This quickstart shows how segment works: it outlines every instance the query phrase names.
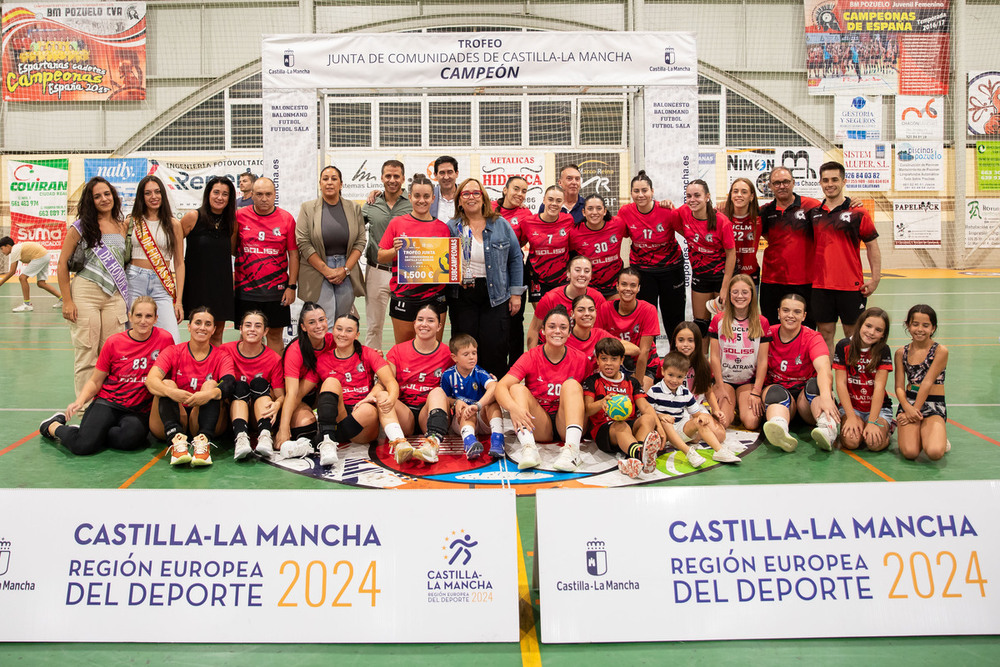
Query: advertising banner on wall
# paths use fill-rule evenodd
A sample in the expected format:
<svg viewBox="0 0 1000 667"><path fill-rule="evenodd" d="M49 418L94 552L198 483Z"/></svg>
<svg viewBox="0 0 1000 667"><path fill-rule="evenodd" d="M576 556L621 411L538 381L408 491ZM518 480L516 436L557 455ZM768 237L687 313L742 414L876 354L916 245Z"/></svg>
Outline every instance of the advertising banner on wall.
<svg viewBox="0 0 1000 667"><path fill-rule="evenodd" d="M944 131L943 116L943 100L939 97L917 96L897 96L895 102L895 139L900 140L942 140Z"/></svg>
<svg viewBox="0 0 1000 667"><path fill-rule="evenodd" d="M834 101L834 116L835 138L840 139L863 140L878 140L882 138L883 110L881 96L857 96L853 97L838 95Z"/></svg>
<svg viewBox="0 0 1000 667"><path fill-rule="evenodd" d="M262 84L264 88L348 88L399 87L403 81L407 87L527 86L558 86L570 81L585 81L592 85L697 85L697 61L694 33L632 32L529 32L472 33L392 33L391 38L375 33L279 35L264 35L262 47Z"/></svg>
<svg viewBox="0 0 1000 667"><path fill-rule="evenodd" d="M775 166L787 168L795 180L795 192L801 195L822 198L822 191L820 187L820 167L825 161L825 150L810 146L806 147L778 148L775 153L776 162Z"/></svg>
<svg viewBox="0 0 1000 667"><path fill-rule="evenodd" d="M96 176L104 177L114 186L122 200L122 210L126 213L130 212L136 197L136 188L138 183L148 172L148 163L146 158L111 158L107 159L85 158L84 163L84 180L87 181ZM172 208L174 199L169 198ZM162 194L169 197L169 191Z"/></svg>
<svg viewBox="0 0 1000 667"><path fill-rule="evenodd" d="M948 93L950 13L950 0L885 0L878 2L867 0L804 0L808 81L810 94L867 94L942 95Z"/></svg>
<svg viewBox="0 0 1000 667"><path fill-rule="evenodd" d="M581 185L579 196L586 198L593 193L603 197L607 208L615 213L622 204L619 199L622 176L620 172L620 153L556 153L555 158L555 179L565 165L576 165L581 171Z"/></svg>
<svg viewBox="0 0 1000 667"><path fill-rule="evenodd" d="M976 158L977 188L981 190L992 191L1000 190L1000 141L982 141L976 143Z"/></svg>
<svg viewBox="0 0 1000 667"><path fill-rule="evenodd" d="M1000 136L1000 71L969 71L968 76L968 132L972 135L989 135L995 138Z"/></svg>
<svg viewBox="0 0 1000 667"><path fill-rule="evenodd" d="M924 248L941 248L941 204L940 200L893 200L893 229L894 247L899 248L915 247Z"/></svg>
<svg viewBox="0 0 1000 667"><path fill-rule="evenodd" d="M532 211L537 211L541 204L545 188L554 183L556 179L546 174L544 153L531 153L499 154L482 152L479 161L479 176L492 201L498 201L502 196L502 190L508 179L513 176L518 176L526 180L528 190L522 206Z"/></svg>
<svg viewBox="0 0 1000 667"><path fill-rule="evenodd" d="M845 141L843 152L844 156L846 188L850 190L877 191L886 191L891 189L892 181L892 144L879 142Z"/></svg>
<svg viewBox="0 0 1000 667"><path fill-rule="evenodd" d="M319 171L317 146L318 110L316 91L311 89L274 91L265 89L262 94L263 110L263 152L266 158L262 175L271 179L275 183L276 205L296 216L303 202L315 199L317 195Z"/></svg>
<svg viewBox="0 0 1000 667"><path fill-rule="evenodd" d="M928 142L904 141L895 143L895 189L901 191L935 191L944 189L944 148L942 142Z"/></svg>
<svg viewBox="0 0 1000 667"><path fill-rule="evenodd" d="M240 173L251 172L261 176L263 168L263 160L251 158L226 158L195 162L178 162L149 158L149 173L159 176L167 188L174 213L193 210L201 206L205 185L213 176L221 176L229 178L236 188ZM314 175L313 186L318 180L318 175ZM240 196L237 187L236 196ZM298 213L297 207L293 215Z"/></svg>
<svg viewBox="0 0 1000 667"><path fill-rule="evenodd" d="M362 491L74 490L3 489L0 498L4 507L31 507L31 512L5 512L0 519L0 587L8 613L0 627L0 641L58 641L282 643L517 642L519 635L515 500L513 491L415 491L405 494Z"/></svg>
<svg viewBox="0 0 1000 667"><path fill-rule="evenodd" d="M88 1L52 3L3 3L2 46L3 100L8 101L121 101L144 100L146 96L146 8L143 2Z"/></svg>
<svg viewBox="0 0 1000 667"><path fill-rule="evenodd" d="M39 243L53 253L52 268L54 269L67 227L67 210L69 161L65 159L39 160L30 162L8 159L7 164L7 185L10 204L11 236L15 242L31 241Z"/></svg>
<svg viewBox="0 0 1000 667"><path fill-rule="evenodd" d="M773 196L769 184L770 171L776 166L775 148L753 148L751 149L727 149L726 154L727 180L727 189L736 178L745 178L755 184L758 198L769 198Z"/></svg>
<svg viewBox="0 0 1000 667"><path fill-rule="evenodd" d="M991 590L1000 562L1000 525L994 509L1000 500L1000 489L993 481L896 483L888 494L883 483L692 487L601 490L554 489L537 491L537 543L539 597L542 601L541 640L546 643L988 634L1000 633L1000 600ZM566 516L603 516L601 522L567 521ZM694 517L686 508L698 507Z"/></svg>
<svg viewBox="0 0 1000 667"><path fill-rule="evenodd" d="M965 249L990 248L1000 248L1000 198L994 199L980 199L967 200L966 206L967 210L965 233Z"/></svg>
<svg viewBox="0 0 1000 667"><path fill-rule="evenodd" d="M676 86L672 87L650 86L644 89L644 145L645 169L655 184L657 196L683 203L686 184L698 177L699 170L698 127L698 103L696 86Z"/></svg>

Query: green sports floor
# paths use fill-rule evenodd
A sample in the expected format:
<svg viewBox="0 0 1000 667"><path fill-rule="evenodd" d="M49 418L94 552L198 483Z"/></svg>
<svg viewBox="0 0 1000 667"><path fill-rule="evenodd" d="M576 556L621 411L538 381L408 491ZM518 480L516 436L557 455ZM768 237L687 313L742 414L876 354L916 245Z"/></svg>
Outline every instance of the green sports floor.
<svg viewBox="0 0 1000 667"><path fill-rule="evenodd" d="M666 663L726 665L779 664L992 665L1000 664L1000 641L996 636L694 642L588 645L540 645L536 625L540 617L537 591L522 585L521 644L456 645L382 645L0 644L0 665L126 664L273 665L277 660L285 667L328 663L378 665L456 664L469 665L585 665ZM689 475L662 484L691 485L869 482L888 484L898 481L1000 479L1000 271L980 270L965 272L929 270L896 272L884 278L871 304L886 308L893 319L891 345L895 349L909 340L900 324L910 305L927 302L939 312L938 340L950 349L947 388L951 453L939 462L901 460L895 445L880 453L818 453L807 441L792 455L761 445L738 466L720 466L709 474ZM9 312L21 299L18 285L0 287L0 487L83 488L130 488L329 489L336 485L262 464L234 465L225 444L217 453L210 474L173 469L159 457L162 447L127 453L111 451L80 459L38 437L37 423L72 400L72 351L68 328L48 296L33 288L35 311L27 314ZM530 582L534 552L534 496L522 495L516 499L522 550L522 582ZM0 622L16 609L0 609ZM6 506L0 512L19 511Z"/></svg>

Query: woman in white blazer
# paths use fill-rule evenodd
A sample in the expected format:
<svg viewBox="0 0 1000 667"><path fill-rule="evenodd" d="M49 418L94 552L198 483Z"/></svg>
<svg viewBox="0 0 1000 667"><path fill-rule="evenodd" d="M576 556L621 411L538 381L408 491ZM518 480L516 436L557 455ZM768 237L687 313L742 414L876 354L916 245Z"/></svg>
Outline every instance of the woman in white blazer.
<svg viewBox="0 0 1000 667"><path fill-rule="evenodd" d="M355 296L364 296L364 284L358 265L366 245L366 233L360 205L341 198L342 178L340 170L334 166L327 166L321 171L319 183L321 198L302 204L296 223L296 241L300 254L299 297L304 301L313 301L321 305L327 313L331 330L336 318L351 312Z"/></svg>

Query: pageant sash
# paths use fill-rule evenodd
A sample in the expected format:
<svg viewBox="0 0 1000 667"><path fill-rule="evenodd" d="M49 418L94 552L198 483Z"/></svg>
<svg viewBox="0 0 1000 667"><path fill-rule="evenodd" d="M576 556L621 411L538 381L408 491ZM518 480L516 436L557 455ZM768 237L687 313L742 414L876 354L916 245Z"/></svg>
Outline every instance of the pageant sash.
<svg viewBox="0 0 1000 667"><path fill-rule="evenodd" d="M136 238L159 279L174 301L176 301L176 287L174 279L161 252L156 243L149 229L145 219L135 221L135 228Z"/></svg>
<svg viewBox="0 0 1000 667"><path fill-rule="evenodd" d="M96 246L89 248L99 260L108 274L112 279L123 298L126 304L130 303L128 283L125 269L118 261L108 246L107 246L100 240ZM81 237L80 243L84 242L82 234L82 225L79 219L72 224Z"/></svg>

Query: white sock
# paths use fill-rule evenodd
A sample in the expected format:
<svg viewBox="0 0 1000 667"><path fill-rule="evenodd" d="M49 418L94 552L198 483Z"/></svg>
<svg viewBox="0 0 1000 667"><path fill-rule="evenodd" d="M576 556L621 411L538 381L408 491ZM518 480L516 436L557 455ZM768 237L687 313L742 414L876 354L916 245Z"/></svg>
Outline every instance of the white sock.
<svg viewBox="0 0 1000 667"><path fill-rule="evenodd" d="M389 423L384 428L387 437L390 441L401 440L405 438L399 423Z"/></svg>
<svg viewBox="0 0 1000 667"><path fill-rule="evenodd" d="M464 438L468 436L475 436L475 429L470 425L465 425L461 427L460 435Z"/></svg>
<svg viewBox="0 0 1000 667"><path fill-rule="evenodd" d="M490 425L492 433L503 433L503 419L500 417L495 417L490 420Z"/></svg>
<svg viewBox="0 0 1000 667"><path fill-rule="evenodd" d="M530 445L534 446L536 444L532 432L526 429L519 429L516 434L518 440L522 447Z"/></svg>
<svg viewBox="0 0 1000 667"><path fill-rule="evenodd" d="M565 445L579 449L582 437L582 427L577 425L567 425L566 430Z"/></svg>

